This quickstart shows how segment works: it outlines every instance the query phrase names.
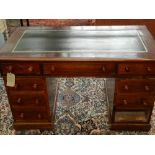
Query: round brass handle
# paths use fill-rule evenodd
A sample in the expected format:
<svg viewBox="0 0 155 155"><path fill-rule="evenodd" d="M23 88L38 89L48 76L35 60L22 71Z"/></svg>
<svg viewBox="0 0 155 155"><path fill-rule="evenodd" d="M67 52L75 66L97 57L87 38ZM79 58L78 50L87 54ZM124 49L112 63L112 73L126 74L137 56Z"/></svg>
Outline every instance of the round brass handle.
<svg viewBox="0 0 155 155"><path fill-rule="evenodd" d="M127 84L126 86L125 84L124 89L127 90L129 89Z"/></svg>
<svg viewBox="0 0 155 155"><path fill-rule="evenodd" d="M17 103L21 103L21 98L18 98L17 101Z"/></svg>
<svg viewBox="0 0 155 155"><path fill-rule="evenodd" d="M37 84L33 84L33 88L36 89L38 85Z"/></svg>
<svg viewBox="0 0 155 155"><path fill-rule="evenodd" d="M147 103L146 101L145 101L143 101L143 105L145 105L146 107Z"/></svg>
<svg viewBox="0 0 155 155"><path fill-rule="evenodd" d="M14 88L15 87L16 90L18 88L18 84L15 84Z"/></svg>
<svg viewBox="0 0 155 155"><path fill-rule="evenodd" d="M123 102L124 105L127 105L127 100L124 99Z"/></svg>
<svg viewBox="0 0 155 155"><path fill-rule="evenodd" d="M152 70L150 69L152 68L148 67L145 69L149 72Z"/></svg>
<svg viewBox="0 0 155 155"><path fill-rule="evenodd" d="M41 118L41 114L38 114L38 118L40 119Z"/></svg>
<svg viewBox="0 0 155 155"><path fill-rule="evenodd" d="M55 67L53 66L51 66L51 70L52 72L55 71Z"/></svg>
<svg viewBox="0 0 155 155"><path fill-rule="evenodd" d="M146 85L145 88L146 91L149 91L150 90L149 86Z"/></svg>
<svg viewBox="0 0 155 155"><path fill-rule="evenodd" d="M127 66L125 66L125 71L128 72L129 72L129 67Z"/></svg>
<svg viewBox="0 0 155 155"><path fill-rule="evenodd" d="M37 105L39 103L39 99L36 99L35 102Z"/></svg>
<svg viewBox="0 0 155 155"><path fill-rule="evenodd" d="M20 116L20 118L24 118L24 113L21 113Z"/></svg>
<svg viewBox="0 0 155 155"><path fill-rule="evenodd" d="M8 71L11 72L12 72L13 68L11 65L8 67Z"/></svg>
<svg viewBox="0 0 155 155"><path fill-rule="evenodd" d="M29 72L32 72L33 71L33 67L31 65L28 69Z"/></svg>
<svg viewBox="0 0 155 155"><path fill-rule="evenodd" d="M103 73L104 72L106 71L106 67L104 65L102 68Z"/></svg>

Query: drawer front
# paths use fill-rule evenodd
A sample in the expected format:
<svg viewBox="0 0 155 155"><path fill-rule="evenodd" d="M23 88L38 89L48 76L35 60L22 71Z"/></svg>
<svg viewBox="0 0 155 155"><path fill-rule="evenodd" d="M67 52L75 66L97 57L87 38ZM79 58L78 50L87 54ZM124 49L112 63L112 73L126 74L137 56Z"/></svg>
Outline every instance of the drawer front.
<svg viewBox="0 0 155 155"><path fill-rule="evenodd" d="M114 118L113 122L118 123L148 123L150 119L151 111L150 109L145 109L147 110L132 111L132 110L122 111L116 110L114 113L114 117L112 118Z"/></svg>
<svg viewBox="0 0 155 155"><path fill-rule="evenodd" d="M115 99L114 103L116 106L131 107L129 106L136 107L148 107L148 106L152 107L154 105L155 97L151 96L145 97L147 96L137 95L118 95L114 97L116 98Z"/></svg>
<svg viewBox="0 0 155 155"><path fill-rule="evenodd" d="M122 63L118 65L118 75L155 75L155 63L150 63L150 62L148 63Z"/></svg>
<svg viewBox="0 0 155 155"><path fill-rule="evenodd" d="M27 74L34 75L39 75L40 73L40 69L39 64L31 63L4 63L1 65L2 72L5 76L5 74L11 72L15 74L16 75L25 75L23 74L29 75Z"/></svg>
<svg viewBox="0 0 155 155"><path fill-rule="evenodd" d="M16 77L15 82L15 86L13 87L7 87L8 90L20 91L24 91L28 90L37 91L44 90L46 89L45 80L44 78L40 78L28 77L29 78L20 77L22 78ZM6 85L6 78L4 78L5 83Z"/></svg>
<svg viewBox="0 0 155 155"><path fill-rule="evenodd" d="M48 75L59 76L99 76L110 75L114 75L115 71L115 65L110 63L106 63L90 62L56 62L54 63L48 63L44 64L43 69L44 74Z"/></svg>
<svg viewBox="0 0 155 155"><path fill-rule="evenodd" d="M10 93L9 96L10 103L12 107L28 107L26 106L30 107L28 106L36 107L43 106L47 105L48 102L46 97L45 94L16 94Z"/></svg>
<svg viewBox="0 0 155 155"><path fill-rule="evenodd" d="M155 94L155 79L139 79L137 80L116 80L116 92L119 93L125 94L128 93L148 93Z"/></svg>
<svg viewBox="0 0 155 155"><path fill-rule="evenodd" d="M46 111L44 112L30 111L25 111L27 112L23 111L25 112L19 111L14 111L13 114L14 119L17 123L18 121L23 122L30 122L37 121L35 122L39 121L37 122L43 121L47 121L45 122L51 121L50 118L50 117Z"/></svg>

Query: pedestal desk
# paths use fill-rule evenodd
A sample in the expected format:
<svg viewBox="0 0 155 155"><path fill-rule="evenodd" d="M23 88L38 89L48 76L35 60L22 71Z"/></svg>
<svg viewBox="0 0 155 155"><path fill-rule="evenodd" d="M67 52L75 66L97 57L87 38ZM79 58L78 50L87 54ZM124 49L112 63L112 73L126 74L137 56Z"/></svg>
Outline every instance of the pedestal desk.
<svg viewBox="0 0 155 155"><path fill-rule="evenodd" d="M77 26L73 27L38 27L18 28L13 34L5 45L0 51L0 71L5 83L6 89L14 120L14 129L43 129L52 128L54 123L55 107L55 94L57 94L57 90L56 81L52 81L51 78L56 77L103 77L107 78L106 82L107 96L109 107L109 121L111 129L122 130L144 130L146 131L150 129L150 120L155 99L155 41L145 26ZM7 84L9 82L8 73L15 75L15 82L12 87Z"/></svg>

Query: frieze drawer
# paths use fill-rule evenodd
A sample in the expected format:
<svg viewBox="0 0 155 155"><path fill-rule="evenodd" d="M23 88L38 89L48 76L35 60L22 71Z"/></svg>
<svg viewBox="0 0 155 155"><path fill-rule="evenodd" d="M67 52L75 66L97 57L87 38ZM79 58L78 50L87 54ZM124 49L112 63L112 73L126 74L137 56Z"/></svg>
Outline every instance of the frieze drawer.
<svg viewBox="0 0 155 155"><path fill-rule="evenodd" d="M54 63L48 63L44 64L43 69L44 74L46 75L61 76L97 76L114 75L115 73L115 64L111 63L107 63L93 62L74 62L56 62Z"/></svg>
<svg viewBox="0 0 155 155"><path fill-rule="evenodd" d="M18 75L30 75L28 74L33 75L39 75L40 73L40 69L39 64L33 63L2 63L1 66L2 72L5 76L5 74L10 72L15 74Z"/></svg>
<svg viewBox="0 0 155 155"><path fill-rule="evenodd" d="M151 62L140 63L140 62L138 63L122 63L118 64L118 74L121 75L155 75L155 64L154 62L150 63Z"/></svg>

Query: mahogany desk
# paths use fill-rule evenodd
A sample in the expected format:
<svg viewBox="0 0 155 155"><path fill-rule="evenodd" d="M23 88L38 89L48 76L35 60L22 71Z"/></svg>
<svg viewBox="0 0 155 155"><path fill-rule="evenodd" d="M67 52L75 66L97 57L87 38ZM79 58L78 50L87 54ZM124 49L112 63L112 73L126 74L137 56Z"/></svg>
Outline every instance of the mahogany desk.
<svg viewBox="0 0 155 155"><path fill-rule="evenodd" d="M136 130L150 130L150 118L151 116L155 98L155 43L149 31L143 26L78 26L76 27L65 27L61 28L37 27L20 28L15 31L4 47L0 51L0 71L4 79L7 92L14 120L14 129L30 129L37 128L41 129L52 128L53 126L55 111L55 106L50 106L54 101L54 95L56 91L56 82L51 82L50 77L103 77L107 78L107 88L109 107L109 121L111 129ZM15 84L12 88L6 85L6 74L12 72L15 76Z"/></svg>

